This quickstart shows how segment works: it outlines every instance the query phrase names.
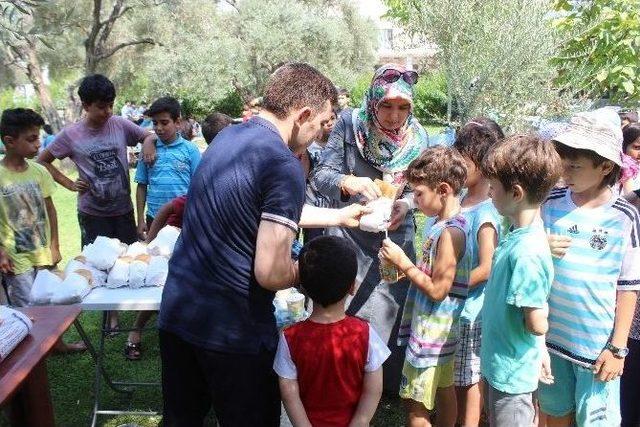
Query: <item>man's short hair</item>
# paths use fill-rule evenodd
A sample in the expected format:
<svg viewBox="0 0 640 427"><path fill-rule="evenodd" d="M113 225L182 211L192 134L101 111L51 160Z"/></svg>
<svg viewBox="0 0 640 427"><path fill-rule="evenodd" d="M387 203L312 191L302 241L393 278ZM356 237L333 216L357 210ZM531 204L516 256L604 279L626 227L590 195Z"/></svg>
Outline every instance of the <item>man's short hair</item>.
<svg viewBox="0 0 640 427"><path fill-rule="evenodd" d="M479 168L489 148L505 136L497 123L492 120L478 117L471 120L464 125L458 132L453 146L465 157L469 159Z"/></svg>
<svg viewBox="0 0 640 427"><path fill-rule="evenodd" d="M52 135L54 134L52 127L48 124L44 124L43 129L47 134Z"/></svg>
<svg viewBox="0 0 640 427"><path fill-rule="evenodd" d="M82 81L78 89L78 94L83 104L91 105L96 102L104 102L109 103L113 102L116 96L115 88L112 82L106 77L100 74L96 74L85 77Z"/></svg>
<svg viewBox="0 0 640 427"><path fill-rule="evenodd" d="M4 139L7 135L17 139L21 133L26 131L33 127L40 127L45 124L44 119L32 109L18 108L4 110L0 119L0 138Z"/></svg>
<svg viewBox="0 0 640 427"><path fill-rule="evenodd" d="M437 185L444 182L450 185L457 196L463 187L467 177L466 165L464 159L458 151L450 147L436 146L427 149L417 158L410 163L405 173L405 177L410 184L417 185L425 185L431 188L436 188Z"/></svg>
<svg viewBox="0 0 640 427"><path fill-rule="evenodd" d="M214 112L206 117L201 125L202 134L207 144L210 144L220 131L229 125L233 123L233 118L225 114L217 112Z"/></svg>
<svg viewBox="0 0 640 427"><path fill-rule="evenodd" d="M337 105L337 92L332 82L312 66L304 63L288 63L279 68L272 74L267 82L263 98L263 108L270 112L280 119L285 119L292 110L309 106L314 112L319 112L328 100L332 106Z"/></svg>
<svg viewBox="0 0 640 427"><path fill-rule="evenodd" d="M343 96L350 97L350 94L348 90L344 88L339 88L338 90L338 94L339 96Z"/></svg>
<svg viewBox="0 0 640 427"><path fill-rule="evenodd" d="M558 181L562 172L562 162L552 143L532 134L517 134L509 137L493 146L489 151L482 164L482 172L486 177L497 179L507 191L519 184L524 190L530 203L542 203L550 191Z"/></svg>
<svg viewBox="0 0 640 427"><path fill-rule="evenodd" d="M154 101L149 108L145 113L147 116L152 117L158 114L163 113L169 113L172 119L175 121L179 119L181 114L181 108L180 104L178 100L172 97L161 97Z"/></svg>
<svg viewBox="0 0 640 427"><path fill-rule="evenodd" d="M315 304L319 304L324 308L340 301L348 294L356 278L358 267L356 251L352 243L345 238L334 236L321 236L313 239L303 247L300 253L299 260L300 279L302 288Z"/></svg>

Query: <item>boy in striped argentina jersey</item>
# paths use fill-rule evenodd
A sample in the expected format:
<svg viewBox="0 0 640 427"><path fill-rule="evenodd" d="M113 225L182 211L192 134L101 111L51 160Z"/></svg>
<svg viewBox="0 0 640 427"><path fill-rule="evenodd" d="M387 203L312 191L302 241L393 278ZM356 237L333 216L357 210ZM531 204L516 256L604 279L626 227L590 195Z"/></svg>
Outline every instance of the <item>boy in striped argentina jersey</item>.
<svg viewBox="0 0 640 427"><path fill-rule="evenodd" d="M556 380L553 385L540 385L540 402L542 411L550 416L552 425L569 426L575 422L580 426L611 426L620 424L619 377L623 372L624 358L628 352L626 345L640 284L640 218L636 209L611 189L619 180L622 164L622 136L619 129L593 113L580 113L572 118L569 127L555 138L556 149L563 160L565 188L553 190L542 208L543 220L551 235L550 242L558 241L555 235L564 235L564 240L570 243L563 249L556 247L554 263L555 275L550 294L549 305L550 310L547 346L551 354L551 367Z"/></svg>

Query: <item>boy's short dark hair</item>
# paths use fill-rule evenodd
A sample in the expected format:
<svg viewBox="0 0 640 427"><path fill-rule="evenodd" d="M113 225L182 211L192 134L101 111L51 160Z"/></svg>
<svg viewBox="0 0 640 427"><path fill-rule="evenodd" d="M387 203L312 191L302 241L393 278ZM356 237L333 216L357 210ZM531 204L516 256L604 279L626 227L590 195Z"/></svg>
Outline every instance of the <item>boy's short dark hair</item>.
<svg viewBox="0 0 640 427"><path fill-rule="evenodd" d="M178 100L172 97L161 97L154 101L145 113L147 116L152 117L155 115L165 112L170 114L171 118L175 121L179 119L181 114L181 108L180 104Z"/></svg>
<svg viewBox="0 0 640 427"><path fill-rule="evenodd" d="M84 77L78 89L78 94L82 102L83 103L89 105L98 102L103 102L110 103L114 101L116 96L115 88L112 82L106 77L100 74L96 74Z"/></svg>
<svg viewBox="0 0 640 427"><path fill-rule="evenodd" d="M225 114L217 112L214 112L206 117L201 125L202 134L207 144L210 144L220 131L229 125L233 123L233 118Z"/></svg>
<svg viewBox="0 0 640 427"><path fill-rule="evenodd" d="M594 167L598 167L606 162L612 163L613 167L611 172L605 176L600 184L599 188L603 188L607 186L613 186L620 181L621 170L620 166L591 150L574 148L556 141L553 141L555 148L561 159L577 160L580 157L584 157L590 159Z"/></svg>
<svg viewBox="0 0 640 427"><path fill-rule="evenodd" d="M458 151L450 147L438 146L428 148L417 158L412 161L405 172L405 176L408 182L414 185L425 185L431 188L435 188L440 182L445 182L451 186L456 196L462 189L467 177L466 165L464 159Z"/></svg>
<svg viewBox="0 0 640 427"><path fill-rule="evenodd" d="M4 110L0 119L0 138L3 139L7 136L10 136L16 138L23 132L33 127L40 127L45 124L44 119L32 109L18 108Z"/></svg>
<svg viewBox="0 0 640 427"><path fill-rule="evenodd" d="M52 127L48 124L44 124L43 129L47 134L52 135L54 134Z"/></svg>
<svg viewBox="0 0 640 427"><path fill-rule="evenodd" d="M637 111L627 111L623 112L619 112L618 114L621 121L628 121L630 125L631 124L634 123L638 123L639 119L639 115Z"/></svg>
<svg viewBox="0 0 640 427"><path fill-rule="evenodd" d="M471 120L462 127L458 132L453 146L465 157L469 158L479 168L489 148L505 136L497 123L490 119L479 117Z"/></svg>
<svg viewBox="0 0 640 427"><path fill-rule="evenodd" d="M307 107L312 108L315 112L319 112L328 100L332 106L337 105L337 92L335 87L329 79L313 67L305 63L288 63L277 69L270 77L266 85L263 98L263 108L270 112L280 119L285 119L292 110Z"/></svg>
<svg viewBox="0 0 640 427"><path fill-rule="evenodd" d="M299 257L299 266L301 287L314 303L326 307L341 301L349 292L356 278L358 267L356 251L353 245L347 239L335 236L321 236L313 239L302 248Z"/></svg>
<svg viewBox="0 0 640 427"><path fill-rule="evenodd" d="M640 124L636 123L631 123L624 127L622 132L623 134L623 152L625 152L628 146L632 144L632 143L640 138Z"/></svg>
<svg viewBox="0 0 640 427"><path fill-rule="evenodd" d="M531 134L520 134L511 136L499 142L489 150L482 164L482 172L486 177L497 179L507 191L511 189L516 185L520 185L525 190L529 203L542 203L561 176L562 168L562 162L552 143Z"/></svg>
<svg viewBox="0 0 640 427"><path fill-rule="evenodd" d="M344 88L339 88L338 90L338 94L339 96L343 96L350 97L350 94L348 90Z"/></svg>

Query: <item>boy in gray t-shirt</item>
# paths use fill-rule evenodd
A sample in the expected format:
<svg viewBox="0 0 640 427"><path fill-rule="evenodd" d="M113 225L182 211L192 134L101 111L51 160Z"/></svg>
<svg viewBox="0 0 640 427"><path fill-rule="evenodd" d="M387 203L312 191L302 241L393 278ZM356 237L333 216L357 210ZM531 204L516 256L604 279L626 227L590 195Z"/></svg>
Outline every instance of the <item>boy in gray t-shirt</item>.
<svg viewBox="0 0 640 427"><path fill-rule="evenodd" d="M39 155L38 162L46 167L56 182L71 191L78 192L78 221L80 226L82 247L94 241L98 235L115 238L127 244L137 241L136 227L131 197L127 153L127 146L134 146L143 140L155 140L155 136L126 119L113 114L113 105L116 94L112 81L102 75L96 74L83 78L78 91L86 115L82 120L63 129L53 142ZM78 168L79 178L73 181L51 163L56 159L63 159L69 157ZM110 323L112 329L117 327L117 313L113 312Z"/></svg>
<svg viewBox="0 0 640 427"><path fill-rule="evenodd" d="M39 157L39 162L46 166L58 183L71 191L78 192L78 217L81 229L83 246L91 242L99 235L116 238L127 244L137 241L130 190L127 154L127 146L134 146L145 138L154 138L153 134L123 118L112 114L115 89L113 85L106 77L99 75L91 75L83 80L78 91L86 114L82 120L63 129L52 144L43 151ZM79 179L73 181L52 165L53 160L68 158L73 161L78 169Z"/></svg>

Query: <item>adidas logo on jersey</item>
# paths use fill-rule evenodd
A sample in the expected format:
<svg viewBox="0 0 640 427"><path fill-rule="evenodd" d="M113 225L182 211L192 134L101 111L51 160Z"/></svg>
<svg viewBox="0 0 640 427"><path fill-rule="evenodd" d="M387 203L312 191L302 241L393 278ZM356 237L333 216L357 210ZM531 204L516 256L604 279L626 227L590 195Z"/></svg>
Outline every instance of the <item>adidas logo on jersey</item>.
<svg viewBox="0 0 640 427"><path fill-rule="evenodd" d="M579 233L578 229L576 224L567 229L568 233L573 234L575 234L574 235Z"/></svg>

